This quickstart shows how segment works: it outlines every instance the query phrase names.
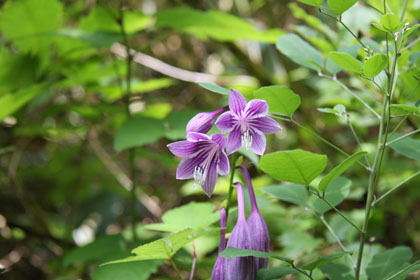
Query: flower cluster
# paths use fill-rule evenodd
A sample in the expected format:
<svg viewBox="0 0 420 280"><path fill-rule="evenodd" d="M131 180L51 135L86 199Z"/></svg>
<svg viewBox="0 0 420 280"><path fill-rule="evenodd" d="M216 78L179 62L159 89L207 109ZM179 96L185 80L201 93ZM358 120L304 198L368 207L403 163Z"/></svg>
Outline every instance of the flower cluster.
<svg viewBox="0 0 420 280"><path fill-rule="evenodd" d="M243 188L241 183L235 183L237 191L238 211L238 215L237 222L226 245L230 247L268 252L269 248L269 237L266 224L258 209L253 189L248 172L245 168L241 167L244 172L244 176L248 186L249 194L251 201L251 213L247 220L245 218ZM256 279L258 269L267 267L268 260L264 258L244 257L238 257L231 259L225 259L219 255L213 268L212 276L211 280L224 280L228 279L232 280L247 279L251 280ZM225 237L226 215L224 209L221 210L221 225L222 229L219 249L219 253L225 249Z"/></svg>
<svg viewBox="0 0 420 280"><path fill-rule="evenodd" d="M229 93L229 111L222 113L225 109L221 109L211 112L199 113L190 120L186 128L187 136L187 140L175 142L168 145L168 147L173 154L183 158L177 169L176 179L189 179L193 178L200 185L208 196L211 196L215 186L218 174L223 176L229 173L230 168L227 154L232 154L242 147L249 149L261 156L264 152L266 147L266 139L264 134L273 133L281 129L278 123L267 116L268 112L268 106L265 100L254 99L247 103L243 95L239 92L233 89ZM223 132L228 133L227 142L224 133L217 133L210 136L206 135L213 125L216 118L221 113L215 124L217 128Z"/></svg>

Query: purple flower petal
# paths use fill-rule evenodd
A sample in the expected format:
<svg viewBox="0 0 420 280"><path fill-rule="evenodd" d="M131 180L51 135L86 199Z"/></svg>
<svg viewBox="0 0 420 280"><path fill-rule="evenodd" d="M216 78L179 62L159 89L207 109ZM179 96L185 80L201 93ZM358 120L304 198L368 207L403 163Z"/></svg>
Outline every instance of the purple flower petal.
<svg viewBox="0 0 420 280"><path fill-rule="evenodd" d="M176 177L178 179L189 179L193 177L195 167L197 164L197 160L194 158L184 158L180 163L177 168Z"/></svg>
<svg viewBox="0 0 420 280"><path fill-rule="evenodd" d="M172 153L177 156L182 157L186 157L191 155L197 152L197 150L199 147L198 143L194 142L190 142L186 140L182 141L180 141L169 144L167 146Z"/></svg>
<svg viewBox="0 0 420 280"><path fill-rule="evenodd" d="M264 135L257 132L253 132L252 135L252 146L251 148L253 152L259 155L263 155L266 148L266 138Z"/></svg>
<svg viewBox="0 0 420 280"><path fill-rule="evenodd" d="M265 116L268 112L268 106L266 101L264 100L256 99L252 99L246 106L246 112L247 116L253 116L258 115Z"/></svg>
<svg viewBox="0 0 420 280"><path fill-rule="evenodd" d="M217 179L217 163L215 159L213 159L208 168L207 173L206 179L203 185L202 185L204 192L208 195L206 196L210 197L215 187Z"/></svg>
<svg viewBox="0 0 420 280"><path fill-rule="evenodd" d="M219 109L212 112L205 112L199 113L192 118L188 123L186 127L186 131L187 133L192 132L207 133L211 128L217 115L218 115L224 111L223 107L222 109Z"/></svg>
<svg viewBox="0 0 420 280"><path fill-rule="evenodd" d="M269 134L274 133L282 129L280 125L274 120L268 117L261 117L257 118L249 119L248 122L249 126L260 131L261 132L265 134Z"/></svg>
<svg viewBox="0 0 420 280"><path fill-rule="evenodd" d="M220 115L216 122L216 125L218 129L224 132L228 132L232 131L237 122L232 112L231 111L227 111Z"/></svg>
<svg viewBox="0 0 420 280"><path fill-rule="evenodd" d="M226 227L226 212L224 208L222 208L220 214L220 222L221 232L220 236L219 253L216 261L213 268L212 273L211 280L224 280L225 278L225 261L226 259L221 257L220 254L224 250L226 245L225 246L226 240L225 241Z"/></svg>
<svg viewBox="0 0 420 280"><path fill-rule="evenodd" d="M188 141L192 141L209 140L210 138L211 137L207 135L202 133L194 132L189 132L187 135L187 139Z"/></svg>
<svg viewBox="0 0 420 280"><path fill-rule="evenodd" d="M226 148L227 154L231 154L237 151L241 146L241 131L239 127L236 128L230 132L228 136Z"/></svg>
<svg viewBox="0 0 420 280"><path fill-rule="evenodd" d="M226 145L226 138L224 134L222 133L218 133L211 135L211 139L219 145L220 149L224 149Z"/></svg>
<svg viewBox="0 0 420 280"><path fill-rule="evenodd" d="M223 176L228 174L230 170L230 166L229 161L227 155L223 152L222 151L219 158L218 169L218 173Z"/></svg>
<svg viewBox="0 0 420 280"><path fill-rule="evenodd" d="M229 96L229 107L231 111L238 115L245 109L247 104L246 100L242 94L238 91L234 89L231 89Z"/></svg>

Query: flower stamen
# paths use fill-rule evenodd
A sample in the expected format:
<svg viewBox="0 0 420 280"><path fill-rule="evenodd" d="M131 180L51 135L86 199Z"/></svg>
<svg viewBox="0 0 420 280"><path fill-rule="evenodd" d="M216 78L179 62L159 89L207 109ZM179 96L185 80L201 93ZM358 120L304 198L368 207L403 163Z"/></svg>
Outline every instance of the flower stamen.
<svg viewBox="0 0 420 280"><path fill-rule="evenodd" d="M195 182L196 182L200 185L203 185L205 181L205 173L203 168L199 165L198 165L194 168L194 172L193 174Z"/></svg>
<svg viewBox="0 0 420 280"><path fill-rule="evenodd" d="M247 130L241 134L241 144L246 150L250 150L252 145L252 134L248 131L250 130Z"/></svg>

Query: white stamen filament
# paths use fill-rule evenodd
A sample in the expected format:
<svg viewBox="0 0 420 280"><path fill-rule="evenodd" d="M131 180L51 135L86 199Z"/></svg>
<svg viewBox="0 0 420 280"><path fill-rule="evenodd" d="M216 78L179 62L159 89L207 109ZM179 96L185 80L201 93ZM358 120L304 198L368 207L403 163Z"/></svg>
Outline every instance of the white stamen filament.
<svg viewBox="0 0 420 280"><path fill-rule="evenodd" d="M246 150L250 150L252 145L252 134L250 134L249 130L247 130L241 134L241 144Z"/></svg>
<svg viewBox="0 0 420 280"><path fill-rule="evenodd" d="M193 176L196 183L202 186L203 186L206 180L207 176L210 166L211 163L218 150L218 145L214 145L214 147L210 150L208 155L202 164L200 165L195 166Z"/></svg>
<svg viewBox="0 0 420 280"><path fill-rule="evenodd" d="M204 169L199 165L197 165L194 170L194 179L198 184L203 185L205 180L205 176Z"/></svg>

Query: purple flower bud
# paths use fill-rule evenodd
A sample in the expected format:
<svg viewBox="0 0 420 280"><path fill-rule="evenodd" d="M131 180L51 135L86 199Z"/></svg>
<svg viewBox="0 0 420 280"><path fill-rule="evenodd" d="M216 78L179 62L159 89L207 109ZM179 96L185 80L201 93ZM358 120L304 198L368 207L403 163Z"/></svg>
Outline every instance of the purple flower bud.
<svg viewBox="0 0 420 280"><path fill-rule="evenodd" d="M253 250L254 248L253 241L251 235L251 231L247 223L245 218L244 205L243 188L241 183L235 183L237 191L238 211L238 217L237 222L231 234L227 243L227 246L235 248ZM229 280L252 280L256 279L257 268L254 257L236 257L232 259L226 259L226 272L225 277Z"/></svg>
<svg viewBox="0 0 420 280"><path fill-rule="evenodd" d="M225 278L225 263L226 259L221 257L220 254L224 250L226 246L225 244L226 240L225 241L226 227L226 212L224 208L222 208L220 215L220 219L221 233L220 238L219 253L216 261L214 265L212 273L211 280L224 280Z"/></svg>
<svg viewBox="0 0 420 280"><path fill-rule="evenodd" d="M211 112L205 112L199 113L192 118L188 123L186 127L186 131L187 133L192 132L207 133L211 128L214 123L215 119L218 115L224 111L224 109L222 108Z"/></svg>
<svg viewBox="0 0 420 280"><path fill-rule="evenodd" d="M268 252L269 250L269 235L267 226L258 208L252 184L248 170L244 166L240 166L236 168L241 168L243 172L244 177L247 183L250 198L251 202L251 213L247 220L248 226L252 229L251 234L254 244L254 250ZM262 268L266 268L268 264L268 258L255 258L258 269Z"/></svg>

